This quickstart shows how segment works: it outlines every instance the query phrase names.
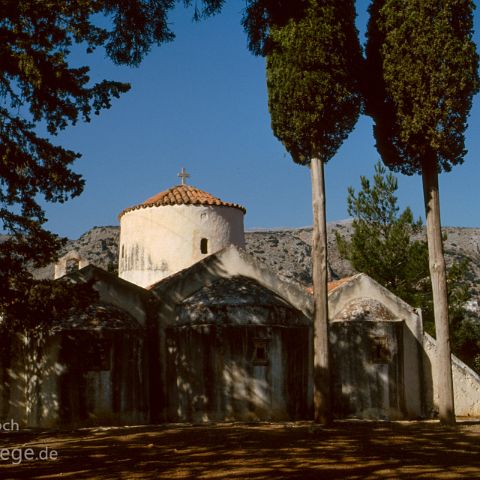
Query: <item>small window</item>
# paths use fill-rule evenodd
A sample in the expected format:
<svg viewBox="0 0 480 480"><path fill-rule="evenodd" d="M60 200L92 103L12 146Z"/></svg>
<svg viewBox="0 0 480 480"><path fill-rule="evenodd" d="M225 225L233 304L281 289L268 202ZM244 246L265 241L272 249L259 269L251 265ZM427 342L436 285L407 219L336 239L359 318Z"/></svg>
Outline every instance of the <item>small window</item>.
<svg viewBox="0 0 480 480"><path fill-rule="evenodd" d="M391 353L388 345L388 341L387 337L371 337L371 353L372 363L377 364L385 364L390 362Z"/></svg>
<svg viewBox="0 0 480 480"><path fill-rule="evenodd" d="M110 370L110 360L111 342L106 339L92 339L87 348L87 350L85 353L87 356L86 362L88 365L88 370L93 371L101 371Z"/></svg>
<svg viewBox="0 0 480 480"><path fill-rule="evenodd" d="M258 339L254 341L253 364L256 365L269 365L269 358L268 351L269 341L264 339Z"/></svg>
<svg viewBox="0 0 480 480"><path fill-rule="evenodd" d="M121 250L121 258L124 258L124 252L125 254L124 249L124 245L122 245Z"/></svg>
<svg viewBox="0 0 480 480"><path fill-rule="evenodd" d="M202 238L200 244L200 249L202 254L207 254L208 252L208 239L204 238Z"/></svg>

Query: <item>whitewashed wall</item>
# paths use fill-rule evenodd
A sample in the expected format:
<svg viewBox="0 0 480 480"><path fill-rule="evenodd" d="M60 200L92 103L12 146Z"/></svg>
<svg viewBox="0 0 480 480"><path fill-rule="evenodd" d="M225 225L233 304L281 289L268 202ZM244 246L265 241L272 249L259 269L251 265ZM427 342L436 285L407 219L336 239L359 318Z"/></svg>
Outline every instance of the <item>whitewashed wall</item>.
<svg viewBox="0 0 480 480"><path fill-rule="evenodd" d="M465 416L480 417L480 376L459 359L452 355L452 369L454 389L454 394L455 414L458 416ZM428 377L428 368L431 367L433 398L434 406L438 405L438 391L436 387L436 377L438 373L436 359L436 340L425 332L424 337L424 349L428 359L425 366L427 370L425 376Z"/></svg>
<svg viewBox="0 0 480 480"><path fill-rule="evenodd" d="M121 218L121 227L119 253L119 277L143 287L149 286L170 275L190 266L208 255L216 252L231 244L241 247L245 246L243 219L244 213L238 208L219 206L187 205L174 205L142 208L126 212ZM201 253L200 244L202 237L208 240L208 253Z"/></svg>

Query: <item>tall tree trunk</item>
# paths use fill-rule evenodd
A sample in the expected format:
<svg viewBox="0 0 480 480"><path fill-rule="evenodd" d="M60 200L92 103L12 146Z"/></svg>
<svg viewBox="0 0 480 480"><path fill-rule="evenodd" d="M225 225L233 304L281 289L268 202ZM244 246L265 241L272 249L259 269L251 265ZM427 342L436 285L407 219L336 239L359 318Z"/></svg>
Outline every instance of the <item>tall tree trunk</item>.
<svg viewBox="0 0 480 480"><path fill-rule="evenodd" d="M313 215L314 219L312 256L313 270L314 312L313 326L314 346L313 350L314 358L314 422L326 424L331 423L331 410L329 356L328 325L327 256L327 242L325 198L324 166L321 160L313 158L311 162L312 195Z"/></svg>
<svg viewBox="0 0 480 480"><path fill-rule="evenodd" d="M427 234L429 257L429 264L433 295L436 338L436 351L437 363L436 381L439 397L439 415L441 423L451 425L455 424L455 417L450 345L449 330L447 284L445 260L443 250L440 214L438 179L438 172L436 160L423 163L422 173L427 229Z"/></svg>

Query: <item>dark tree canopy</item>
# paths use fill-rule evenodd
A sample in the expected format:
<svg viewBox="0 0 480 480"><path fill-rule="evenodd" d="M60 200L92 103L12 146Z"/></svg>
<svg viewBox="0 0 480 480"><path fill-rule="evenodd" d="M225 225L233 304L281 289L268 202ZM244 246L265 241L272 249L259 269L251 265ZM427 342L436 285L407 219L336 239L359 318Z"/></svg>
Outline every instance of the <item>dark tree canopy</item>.
<svg viewBox="0 0 480 480"><path fill-rule="evenodd" d="M314 157L326 162L333 156L354 127L360 111L360 97L357 84L358 72L361 61L361 51L354 22L355 16L354 2L350 0L324 1L310 0L302 16L288 20L284 26L270 25L270 45L267 57L267 82L272 126L274 133L282 142L297 163L306 164Z"/></svg>
<svg viewBox="0 0 480 480"><path fill-rule="evenodd" d="M247 0L242 23L248 36L249 41L248 45L250 50L257 55L267 55L271 44L269 37L271 28L278 28L284 26L291 20L298 20L303 17L310 2L309 0Z"/></svg>
<svg viewBox="0 0 480 480"><path fill-rule="evenodd" d="M53 260L61 242L56 236L44 229L45 214L39 203L41 197L50 202L62 202L81 193L83 186L82 178L71 170L72 163L81 155L54 144L53 138L62 129L79 121L90 121L92 115L111 106L111 99L130 89L128 84L107 80L95 84L90 82L88 66L74 67L70 66L70 52L75 45L90 52L99 47L104 47L108 56L117 64L138 65L153 44L171 40L174 36L167 22L167 13L178 3L174 0L78 0L71 2L56 0L40 1L14 0L0 0L0 227L11 236L0 243L0 317L9 312L18 312L18 299L38 299L36 292L46 290L46 284L36 285L28 271L26 266L42 266ZM209 15L218 11L223 4L223 0L202 0L200 9L196 8L194 16ZM184 0L185 7L193 2ZM47 130L47 134L38 133Z"/></svg>
<svg viewBox="0 0 480 480"><path fill-rule="evenodd" d="M374 133L379 151L385 163L393 169L409 175L421 172L423 161L436 162L439 171L449 171L453 165L462 164L465 153L464 134L473 96L479 89L478 66L478 57L473 39L473 16L474 2L469 0L375 0L371 3L366 52L366 66L363 85L366 99L366 112L375 119Z"/></svg>

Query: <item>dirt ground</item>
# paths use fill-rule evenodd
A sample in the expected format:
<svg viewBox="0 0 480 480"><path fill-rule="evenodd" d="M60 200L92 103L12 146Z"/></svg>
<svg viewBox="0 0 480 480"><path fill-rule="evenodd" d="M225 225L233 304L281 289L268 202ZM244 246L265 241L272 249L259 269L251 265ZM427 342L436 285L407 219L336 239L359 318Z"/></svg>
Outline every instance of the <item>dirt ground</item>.
<svg viewBox="0 0 480 480"><path fill-rule="evenodd" d="M437 479L480 478L480 420L461 421L456 428L443 427L436 422L375 422L341 421L328 428L319 427L307 422L298 423L224 424L197 426L173 425L95 428L53 432L0 432L0 479L212 479L270 479L274 478L303 479L378 479L382 478L407 479ZM33 455L44 458L33 460L19 459L28 449L32 449ZM52 459L51 452L57 452L58 458Z"/></svg>

